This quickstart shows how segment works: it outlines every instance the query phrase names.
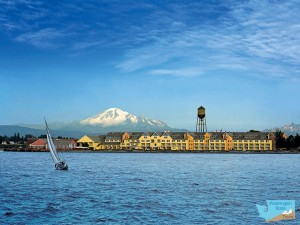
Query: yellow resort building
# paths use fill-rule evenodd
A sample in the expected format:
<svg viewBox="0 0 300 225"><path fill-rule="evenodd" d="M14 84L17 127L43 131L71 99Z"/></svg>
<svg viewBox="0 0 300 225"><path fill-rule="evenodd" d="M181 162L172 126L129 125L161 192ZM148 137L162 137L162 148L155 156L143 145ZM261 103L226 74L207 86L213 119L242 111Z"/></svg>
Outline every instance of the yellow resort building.
<svg viewBox="0 0 300 225"><path fill-rule="evenodd" d="M273 151L276 147L276 139L274 133L264 132L208 132L204 133L196 132L171 132L167 131L165 132L110 132L105 135L95 136L90 136L86 135L77 141L78 148L94 150L132 150L155 151L234 151Z"/></svg>

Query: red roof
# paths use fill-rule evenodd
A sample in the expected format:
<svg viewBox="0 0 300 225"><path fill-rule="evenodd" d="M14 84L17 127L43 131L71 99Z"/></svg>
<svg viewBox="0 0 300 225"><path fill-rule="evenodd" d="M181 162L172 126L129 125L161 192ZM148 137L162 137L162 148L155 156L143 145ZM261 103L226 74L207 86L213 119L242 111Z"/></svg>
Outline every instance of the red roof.
<svg viewBox="0 0 300 225"><path fill-rule="evenodd" d="M27 138L27 144L29 145L33 143L39 139L37 138Z"/></svg>
<svg viewBox="0 0 300 225"><path fill-rule="evenodd" d="M34 142L31 144L29 145L34 146L41 146L46 145L46 142L42 141L44 140L39 139L38 140Z"/></svg>

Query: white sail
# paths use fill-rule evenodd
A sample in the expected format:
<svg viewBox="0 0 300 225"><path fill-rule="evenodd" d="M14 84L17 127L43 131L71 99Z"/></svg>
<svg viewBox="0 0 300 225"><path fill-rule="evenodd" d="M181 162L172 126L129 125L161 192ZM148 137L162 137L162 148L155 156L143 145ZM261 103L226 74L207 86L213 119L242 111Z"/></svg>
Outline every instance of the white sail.
<svg viewBox="0 0 300 225"><path fill-rule="evenodd" d="M57 151L52 139L48 126L46 122L46 121L45 119L46 127L46 131L47 139L48 147L49 149L54 162L56 163L61 162L61 160L58 155Z"/></svg>
<svg viewBox="0 0 300 225"><path fill-rule="evenodd" d="M58 170L68 170L68 166L66 162L61 160L58 155L57 151L52 139L47 123L45 118L46 130L47 139L48 147L49 149L53 160L55 164L55 168Z"/></svg>

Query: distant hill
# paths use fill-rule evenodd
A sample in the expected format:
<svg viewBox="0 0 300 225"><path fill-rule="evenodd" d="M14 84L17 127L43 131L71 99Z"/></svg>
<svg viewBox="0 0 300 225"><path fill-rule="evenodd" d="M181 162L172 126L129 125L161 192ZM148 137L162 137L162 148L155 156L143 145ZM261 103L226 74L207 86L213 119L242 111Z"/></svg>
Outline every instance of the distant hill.
<svg viewBox="0 0 300 225"><path fill-rule="evenodd" d="M166 123L159 120L156 120L142 116L136 116L120 109L116 108L110 108L98 114L85 119L79 121L75 121L67 123L49 123L49 128L58 131L68 131L79 132L87 134L105 134L108 132L117 132L134 131L138 132L151 131L187 131L182 129L173 128L167 125ZM27 127L35 129L42 129L45 125L37 125L21 124L22 127Z"/></svg>
<svg viewBox="0 0 300 225"><path fill-rule="evenodd" d="M19 126L11 125L0 125L0 135L3 136L12 136L16 133L19 133L21 137L22 136L25 136L26 134L30 134L34 136L38 136L43 135L45 134L45 130L40 129L36 129ZM53 137L61 136L63 137L81 138L84 134L83 132L73 131L53 130L51 130L51 133Z"/></svg>
<svg viewBox="0 0 300 225"><path fill-rule="evenodd" d="M296 135L298 133L300 136L300 124L290 123L292 124L285 125L281 127L276 127L269 129L263 130L266 131L270 131L275 132L276 130L280 130L288 135Z"/></svg>

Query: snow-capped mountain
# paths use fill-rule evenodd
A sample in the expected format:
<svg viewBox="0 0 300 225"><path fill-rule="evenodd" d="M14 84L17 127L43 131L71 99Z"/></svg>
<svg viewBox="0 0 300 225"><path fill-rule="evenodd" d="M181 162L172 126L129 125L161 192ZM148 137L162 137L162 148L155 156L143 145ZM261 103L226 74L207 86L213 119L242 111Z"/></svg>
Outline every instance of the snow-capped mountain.
<svg viewBox="0 0 300 225"><path fill-rule="evenodd" d="M97 126L106 127L117 126L129 124L141 124L153 126L156 126L163 127L168 125L158 120L154 120L152 119L139 116L139 117L117 108L110 108L100 113L99 114L80 121L80 124L85 125Z"/></svg>
<svg viewBox="0 0 300 225"><path fill-rule="evenodd" d="M277 127L269 129L264 130L267 131L277 132L276 131L276 130L280 130L288 135L295 135L296 133L300 134L300 124L290 123L292 124L288 124L281 127Z"/></svg>
<svg viewBox="0 0 300 225"><path fill-rule="evenodd" d="M110 108L96 115L80 121L80 125L83 126L88 127L93 130L97 129L102 128L101 130L122 131L156 131L173 130L175 129L170 127L165 123L158 120L154 120L146 117L133 115L126 111L116 108Z"/></svg>
<svg viewBox="0 0 300 225"><path fill-rule="evenodd" d="M296 124L292 123L291 124L283 126L281 129L284 131L292 132L293 133L298 133L296 132L300 133L300 124Z"/></svg>
<svg viewBox="0 0 300 225"><path fill-rule="evenodd" d="M140 132L147 131L185 131L183 130L170 127L165 123L161 121L152 119L142 116L137 116L130 113L117 108L110 108L98 114L79 121L75 121L67 123L62 123L58 122L54 123L48 123L50 128L55 130L62 131L70 131L83 132L87 134L104 134L108 132L115 132L136 131ZM23 127L27 127L37 129L44 129L44 125L28 125L22 124Z"/></svg>
<svg viewBox="0 0 300 225"><path fill-rule="evenodd" d="M137 123L138 121L138 117L131 114L127 112L117 108L110 108L100 113L99 114L80 121L81 124L86 125L99 125L103 127L115 126L120 125L126 123Z"/></svg>

